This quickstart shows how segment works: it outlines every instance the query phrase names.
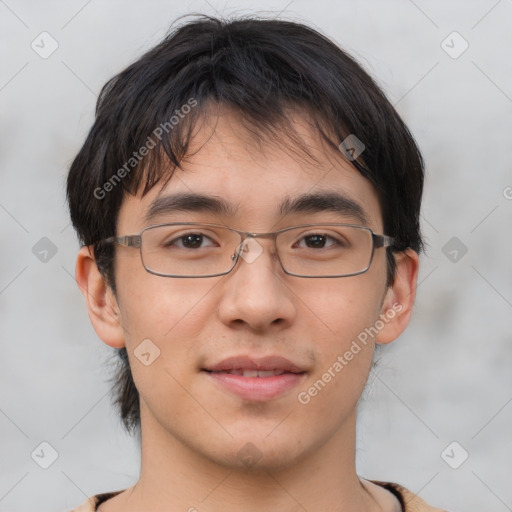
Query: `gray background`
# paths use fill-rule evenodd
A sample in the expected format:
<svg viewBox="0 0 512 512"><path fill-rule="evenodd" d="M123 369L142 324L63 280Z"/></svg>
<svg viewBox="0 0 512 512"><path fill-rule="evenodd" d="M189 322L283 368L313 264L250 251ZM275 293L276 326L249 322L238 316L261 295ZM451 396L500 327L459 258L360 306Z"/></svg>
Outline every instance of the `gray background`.
<svg viewBox="0 0 512 512"><path fill-rule="evenodd" d="M92 123L96 96L105 81L161 39L176 16L191 12L228 15L263 12L310 23L350 50L379 82L413 131L426 158L427 175L422 227L429 245L422 267L416 308L410 327L398 341L386 348L361 406L357 469L363 477L398 481L428 501L455 512L512 510L512 369L511 327L512 289L510 220L512 209L511 140L512 0L436 1L242 1L45 1L0 0L1 187L0 194L1 259L0 270L0 511L62 511L81 503L88 494L124 488L136 481L139 461L137 444L124 433L109 403L109 350L95 336L73 277L78 244L68 220L63 194L66 170ZM30 47L33 40L40 53L51 49L52 40L39 35L45 30L58 42L58 49L45 59ZM47 470L39 465L51 462L52 449L39 443L48 442L59 456Z"/></svg>

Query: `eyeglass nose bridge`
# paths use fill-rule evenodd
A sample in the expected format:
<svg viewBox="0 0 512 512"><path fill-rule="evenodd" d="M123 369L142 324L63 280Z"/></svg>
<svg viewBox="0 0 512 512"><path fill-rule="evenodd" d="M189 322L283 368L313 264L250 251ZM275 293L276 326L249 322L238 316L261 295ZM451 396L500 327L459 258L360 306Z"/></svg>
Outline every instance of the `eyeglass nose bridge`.
<svg viewBox="0 0 512 512"><path fill-rule="evenodd" d="M263 246L256 241L256 238L273 238L276 243L277 233L257 233L239 232L241 240L231 258L233 262L233 269L241 258L248 263L251 263L257 259L264 251ZM275 254L278 256L277 244Z"/></svg>

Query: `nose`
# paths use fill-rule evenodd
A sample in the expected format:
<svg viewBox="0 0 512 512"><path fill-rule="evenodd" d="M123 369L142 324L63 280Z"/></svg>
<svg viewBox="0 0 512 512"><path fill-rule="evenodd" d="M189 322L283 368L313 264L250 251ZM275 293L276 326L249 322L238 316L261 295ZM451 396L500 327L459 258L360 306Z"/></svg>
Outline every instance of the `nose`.
<svg viewBox="0 0 512 512"><path fill-rule="evenodd" d="M247 327L256 332L262 332L269 329L277 331L290 326L296 315L296 307L293 294L287 282L288 276L284 272L274 251L270 249L276 245L270 240L257 240L248 237L239 248L239 259L234 269L226 276L218 309L218 314L221 321L232 328Z"/></svg>

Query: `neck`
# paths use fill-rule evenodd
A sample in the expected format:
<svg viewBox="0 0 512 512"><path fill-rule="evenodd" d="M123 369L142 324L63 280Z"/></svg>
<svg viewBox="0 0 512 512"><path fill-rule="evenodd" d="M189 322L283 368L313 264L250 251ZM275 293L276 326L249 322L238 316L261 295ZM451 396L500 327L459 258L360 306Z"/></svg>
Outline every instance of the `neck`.
<svg viewBox="0 0 512 512"><path fill-rule="evenodd" d="M142 414L142 451L140 480L126 494L122 510L157 510L161 512L173 512L178 510L192 512L222 512L274 510L285 512L307 511L312 512L327 511L380 510L374 498L358 479L355 467L355 412L346 422L324 445L316 447L309 453L285 467L253 469L230 466L207 458L182 442L167 431L146 412Z"/></svg>

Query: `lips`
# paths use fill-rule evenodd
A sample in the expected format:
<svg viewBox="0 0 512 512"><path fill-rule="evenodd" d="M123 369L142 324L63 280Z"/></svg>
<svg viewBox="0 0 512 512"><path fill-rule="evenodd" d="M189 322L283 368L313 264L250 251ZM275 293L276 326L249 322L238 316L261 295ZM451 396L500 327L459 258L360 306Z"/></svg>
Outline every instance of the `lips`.
<svg viewBox="0 0 512 512"><path fill-rule="evenodd" d="M283 370L263 370L241 369L234 369L221 372L216 373L224 373L234 375L240 375L244 377L254 377L265 378L284 374L286 372Z"/></svg>
<svg viewBox="0 0 512 512"><path fill-rule="evenodd" d="M306 370L300 366L280 356L270 356L262 358L257 358L244 355L228 358L202 369L215 385L247 401L255 401L259 402L271 400L285 394L298 385L306 375Z"/></svg>
<svg viewBox="0 0 512 512"><path fill-rule="evenodd" d="M252 357L247 355L230 357L212 365L205 367L204 370L211 372L221 372L252 377L268 377L284 373L303 373L305 370L284 357L278 356L268 356L261 358Z"/></svg>

